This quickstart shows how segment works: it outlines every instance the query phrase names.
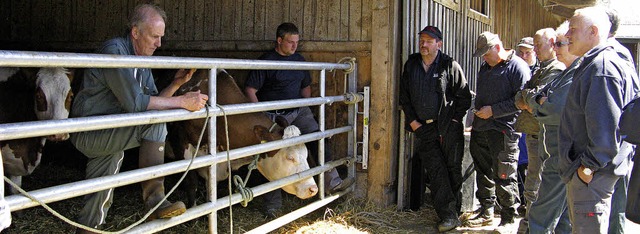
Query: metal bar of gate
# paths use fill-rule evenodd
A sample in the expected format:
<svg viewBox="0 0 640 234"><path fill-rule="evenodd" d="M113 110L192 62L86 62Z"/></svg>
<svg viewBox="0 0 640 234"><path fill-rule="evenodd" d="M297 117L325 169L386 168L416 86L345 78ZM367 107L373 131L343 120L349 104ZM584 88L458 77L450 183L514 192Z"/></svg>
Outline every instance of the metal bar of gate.
<svg viewBox="0 0 640 234"><path fill-rule="evenodd" d="M6 140L49 135L62 132L68 132L68 133L120 127L150 124L202 118L206 117L206 110L203 109L198 111L192 112L185 110L174 110L152 111L133 113L86 117L73 118L58 120L48 120L14 123L0 124L0 141ZM329 96L331 97L304 98L306 99L279 101L226 105L223 106L227 115L231 115L278 109L338 102L345 100L344 96ZM212 116L221 116L222 114L219 108L213 106L209 111Z"/></svg>
<svg viewBox="0 0 640 234"><path fill-rule="evenodd" d="M209 203L202 204L192 208L190 208L182 215L173 217L170 219L160 219L144 223L130 230L128 233L153 233L188 221L205 215L228 206L229 195L222 198L219 198L215 204ZM311 177L329 169L346 163L353 160L353 158L342 158L327 163L323 166L319 166L281 179L276 181L266 183L252 188L254 195L261 195L279 188L291 183ZM236 193L231 196L232 203L236 204L242 201L241 194Z"/></svg>
<svg viewBox="0 0 640 234"><path fill-rule="evenodd" d="M157 177L164 176L181 172L188 166L190 160L181 160L174 162L168 163L161 165L123 172L113 175L97 178L36 190L30 192L32 196L46 203L54 202L78 196L103 190L113 187L117 187L135 183ZM297 137L250 146L237 149L229 150L230 160L234 160L240 158L291 146L296 145L347 132L352 130L351 126L343 127L307 134ZM193 161L191 169L195 169L212 165L227 161L226 152L218 152L215 156L209 155L198 156ZM39 205L22 195L12 195L5 198L11 209L11 211L15 211L32 207Z"/></svg>
<svg viewBox="0 0 640 234"><path fill-rule="evenodd" d="M217 198L217 164L212 164L208 169L209 179L206 183L208 199L210 201L215 202ZM211 106L215 106L217 102L216 88L215 86L217 83L217 69L214 68L210 70L209 76L209 97L208 104ZM217 118L211 118L210 123L208 127L209 133L208 152L216 152L217 140L217 134L212 134L216 132L217 122ZM208 214L208 223L209 233L215 233L217 230L217 210ZM224 114L226 117L226 108L222 107L224 108ZM231 177L231 173L227 176ZM196 149L197 152L199 149Z"/></svg>
<svg viewBox="0 0 640 234"><path fill-rule="evenodd" d="M317 142L318 146L318 163L321 167L325 162L325 148L324 141L325 143L324 137ZM319 174L319 198L324 200L325 196L325 190L329 188L325 188L325 180L328 178L325 178L325 173ZM319 131L325 131L325 105L321 104L319 107ZM320 97L325 97L325 70L320 70L320 79L319 83L320 87Z"/></svg>
<svg viewBox="0 0 640 234"><path fill-rule="evenodd" d="M321 70L320 97L285 101L263 102L259 104L237 104L224 107L226 114L236 114L313 105L320 105L320 132L289 139L228 151L235 156L229 160L255 154L256 151L263 152L319 139L319 158L322 166L256 187L256 193L259 195L317 174L347 162L347 159L339 159L324 166L324 138L339 133L353 131L353 125L329 130L324 130L324 104L345 100L344 96L325 97L325 69L350 69L351 65L344 63L291 62L256 60L201 58L183 58L156 56L139 56L45 52L8 51L0 50L0 67L88 67L111 68L187 68L210 69L210 105L216 104L215 90L216 72L218 68L235 69L262 69ZM76 132L201 118L223 115L218 107L192 112L181 110L153 111L115 115L5 124L0 124L0 140L14 139L47 135L62 132ZM187 160L175 162L88 180L32 191L33 196L46 203L86 194L110 188L138 182L159 176L163 176L183 171L190 162ZM192 169L209 166L210 180L208 191L210 201L215 203L214 209L193 218L209 214L209 233L217 232L216 210L231 205L224 198L216 201L215 181L216 167L210 166L227 160L221 153L215 155L208 155L194 159ZM38 204L20 196L16 195L5 198L13 211L35 206ZM177 224L168 224L183 219L187 222L188 214L173 219L157 221L168 225L155 225L153 221L142 225L132 230L145 230L146 225L157 231ZM216 118L211 118L209 145L214 147L216 140L212 133L215 132ZM233 194L233 204L239 202L239 194ZM186 213L196 213L190 209ZM209 207L212 202L204 204Z"/></svg>
<svg viewBox="0 0 640 234"><path fill-rule="evenodd" d="M86 67L91 68L95 67L104 68L168 68L175 69L186 68L209 69L213 68L228 69L244 69L281 70L279 69L294 70L311 70L334 69L349 69L351 65L345 64L314 62L273 61L265 60L233 59L184 57L158 56L107 55L105 54L48 52L36 52L22 51L0 50L0 67Z"/></svg>

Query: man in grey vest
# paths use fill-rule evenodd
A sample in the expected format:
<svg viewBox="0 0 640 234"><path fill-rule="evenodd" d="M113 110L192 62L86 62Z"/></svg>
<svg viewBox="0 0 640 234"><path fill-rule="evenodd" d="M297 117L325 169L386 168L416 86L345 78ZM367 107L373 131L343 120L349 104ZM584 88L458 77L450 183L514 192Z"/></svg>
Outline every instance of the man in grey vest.
<svg viewBox="0 0 640 234"><path fill-rule="evenodd" d="M527 174L524 185L524 194L526 202L526 210L529 210L531 205L537 198L537 193L541 180L541 174L544 160L550 157L544 150L539 150L539 134L540 130L539 123L533 116L531 107L526 102L525 97L530 93L535 93L560 74L565 68L564 64L557 60L554 48L554 44L556 40L556 32L551 28L545 28L537 31L534 37L534 47L537 57L540 62L540 67L525 85L524 89L518 92L515 97L515 104L518 109L523 110L516 121L515 130L526 134L526 142L528 154L528 159ZM527 226L528 214L522 214L524 218L520 222L521 229L526 229Z"/></svg>

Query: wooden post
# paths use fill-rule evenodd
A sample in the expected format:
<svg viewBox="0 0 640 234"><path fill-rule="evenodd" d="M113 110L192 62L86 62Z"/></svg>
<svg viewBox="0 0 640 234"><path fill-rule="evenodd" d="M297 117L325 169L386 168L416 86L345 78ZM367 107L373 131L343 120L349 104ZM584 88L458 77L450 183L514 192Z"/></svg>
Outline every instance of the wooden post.
<svg viewBox="0 0 640 234"><path fill-rule="evenodd" d="M368 198L377 204L385 206L393 204L396 198L397 164L397 148L398 124L397 91L400 61L398 48L399 1L390 0L371 0L372 13L371 18L371 75L371 113L375 113L370 116L370 132L368 180Z"/></svg>

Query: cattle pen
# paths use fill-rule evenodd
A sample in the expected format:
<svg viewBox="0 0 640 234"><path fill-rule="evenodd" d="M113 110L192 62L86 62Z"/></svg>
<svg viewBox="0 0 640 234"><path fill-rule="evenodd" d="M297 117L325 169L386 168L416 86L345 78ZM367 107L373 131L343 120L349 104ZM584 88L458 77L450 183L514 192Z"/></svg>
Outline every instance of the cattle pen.
<svg viewBox="0 0 640 234"><path fill-rule="evenodd" d="M183 110L149 111L146 112L53 120L0 124L0 141L14 139L47 135L64 132L70 133L93 130L195 119L209 119L209 152L216 152L216 143L215 128L219 124L214 117L305 106L319 106L318 122L321 131L292 138L201 156L191 160L183 160L146 168L119 173L115 175L81 181L30 191L30 195L41 202L50 203L95 192L109 188L122 186L198 168L209 167L208 202L189 208L185 214L169 219L146 222L125 231L129 233L145 233L156 232L208 214L209 233L217 232L217 211L242 201L242 196L237 193L221 198L217 198L216 181L216 164L311 141L319 141L319 166L293 175L252 188L253 194L260 195L287 185L316 175L320 177L319 200L256 228L251 232L264 233L275 229L331 202L353 189L329 196L324 196L324 177L322 172L343 164L348 164L348 177L355 177L355 159L357 152L357 127L358 101L362 101L361 95L356 93L357 81L357 63L283 62L275 61L156 56L152 57L65 53L13 51L0 51L0 67L52 67L85 68L91 67L106 68L186 68L209 69L209 102L210 106L194 112ZM237 69L241 70L260 69L320 70L320 97L291 100L217 106L215 88L217 69ZM348 125L325 130L324 117L324 106L344 101L349 107ZM324 164L324 139L330 136L347 133L348 143L347 156ZM348 71L348 81L345 85L345 94L338 96L326 96L324 87L326 72L338 69ZM12 212L40 205L39 203L21 194L5 197Z"/></svg>

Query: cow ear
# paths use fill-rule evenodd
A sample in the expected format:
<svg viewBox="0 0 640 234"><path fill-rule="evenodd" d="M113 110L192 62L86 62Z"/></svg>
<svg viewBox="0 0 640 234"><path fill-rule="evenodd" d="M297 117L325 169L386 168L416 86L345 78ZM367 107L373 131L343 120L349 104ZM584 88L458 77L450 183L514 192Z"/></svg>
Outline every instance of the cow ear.
<svg viewBox="0 0 640 234"><path fill-rule="evenodd" d="M254 133L257 139L261 142L266 142L273 141L273 139L267 128L263 126L259 125L255 125L254 128Z"/></svg>

